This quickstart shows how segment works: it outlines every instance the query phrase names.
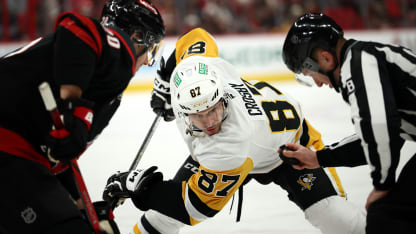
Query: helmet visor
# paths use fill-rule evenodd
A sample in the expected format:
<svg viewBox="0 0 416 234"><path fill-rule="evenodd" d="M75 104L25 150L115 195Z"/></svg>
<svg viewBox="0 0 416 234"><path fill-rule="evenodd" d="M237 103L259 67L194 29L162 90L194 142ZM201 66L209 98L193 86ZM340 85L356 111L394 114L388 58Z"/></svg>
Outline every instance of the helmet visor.
<svg viewBox="0 0 416 234"><path fill-rule="evenodd" d="M299 82L300 84L305 85L311 87L314 85L314 81L310 74L314 72L319 72L319 64L309 57L307 57L302 63L300 69L296 71L295 80Z"/></svg>
<svg viewBox="0 0 416 234"><path fill-rule="evenodd" d="M164 47L164 45L163 40L156 41L154 36L150 35L149 37L149 33L143 38L141 33L137 32L135 33L134 33L132 37L131 36L133 42L139 45L141 45L145 47L145 49L138 54L137 57L141 56L145 53L147 53L147 57L148 59L147 64L148 66L152 66L157 63L160 59L162 55Z"/></svg>
<svg viewBox="0 0 416 234"><path fill-rule="evenodd" d="M319 72L319 64L309 57L307 57L303 62L301 66L301 70L300 72L304 70L302 69L306 69L314 72Z"/></svg>
<svg viewBox="0 0 416 234"><path fill-rule="evenodd" d="M185 115L185 122L188 127L188 129L192 129L192 131L203 132L209 135L216 134L220 129L222 121L226 118L227 114L227 109L225 106L224 101L220 101L212 107L206 110L199 113L189 114Z"/></svg>
<svg viewBox="0 0 416 234"><path fill-rule="evenodd" d="M163 40L158 43L154 43L152 47L149 47L147 51L148 61L148 66L152 66L160 61L164 48L165 44L164 46Z"/></svg>

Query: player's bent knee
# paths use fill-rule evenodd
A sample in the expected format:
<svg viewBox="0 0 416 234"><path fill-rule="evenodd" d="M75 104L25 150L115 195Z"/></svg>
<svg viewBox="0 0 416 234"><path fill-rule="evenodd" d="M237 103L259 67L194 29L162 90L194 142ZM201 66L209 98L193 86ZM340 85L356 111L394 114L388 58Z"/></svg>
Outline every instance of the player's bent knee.
<svg viewBox="0 0 416 234"><path fill-rule="evenodd" d="M366 214L364 210L357 207L350 203L345 200L347 199L337 196L331 196L315 203L305 210L305 216L308 221L313 225L321 230L325 234L331 234L335 233L340 234L365 234Z"/></svg>
<svg viewBox="0 0 416 234"><path fill-rule="evenodd" d="M44 233L47 234L54 234L58 233L65 234L91 234L92 232L90 226L86 223L87 222L80 217L78 218L70 219L55 225Z"/></svg>

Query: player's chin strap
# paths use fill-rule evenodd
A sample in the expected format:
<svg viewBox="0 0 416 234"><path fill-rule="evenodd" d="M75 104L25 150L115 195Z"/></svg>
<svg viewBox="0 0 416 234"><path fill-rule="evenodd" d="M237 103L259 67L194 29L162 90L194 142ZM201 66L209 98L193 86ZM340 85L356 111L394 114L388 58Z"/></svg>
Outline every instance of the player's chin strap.
<svg viewBox="0 0 416 234"><path fill-rule="evenodd" d="M241 218L242 209L243 197L243 185L241 185L238 190L238 200L237 211L236 222L239 222ZM234 198L235 194L234 193L232 200L231 206L230 209L230 213L231 213L233 206L234 202Z"/></svg>

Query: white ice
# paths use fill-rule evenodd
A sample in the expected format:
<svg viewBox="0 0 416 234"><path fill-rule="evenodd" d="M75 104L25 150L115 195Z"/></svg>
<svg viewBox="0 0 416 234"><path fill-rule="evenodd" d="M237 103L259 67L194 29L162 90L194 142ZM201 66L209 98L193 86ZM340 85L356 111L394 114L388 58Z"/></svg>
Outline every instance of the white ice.
<svg viewBox="0 0 416 234"><path fill-rule="evenodd" d="M80 167L91 197L93 201L101 200L102 192L108 177L117 171L126 171L130 166L155 116L150 107L150 92L125 93L120 108L111 121L109 125L80 159ZM215 217L195 226L182 229L181 233L236 233L240 234L251 233L260 233L264 234L275 233L321 233L306 221L301 210L288 199L285 191L276 185L272 184L266 186L251 182L245 188L241 222L236 223L236 201L230 215L230 203ZM273 85L280 90L293 96L302 104L305 115L313 126L322 133L325 144L329 144L341 139L353 133L353 126L350 120L349 108L343 101L341 95L328 88L305 87L295 83L277 83ZM145 168L156 164L164 174L165 178L172 178L188 155L187 151L174 122L166 122L162 120L148 146L138 167ZM349 201L360 207L364 207L367 196L372 189L368 165L355 168L337 168L343 185L347 193ZM135 208L129 200L116 209L114 215L122 233L127 233L142 215L141 211ZM403 162L407 160L409 152L416 152L416 144L407 142L403 151L407 157L402 157L399 168L403 167Z"/></svg>

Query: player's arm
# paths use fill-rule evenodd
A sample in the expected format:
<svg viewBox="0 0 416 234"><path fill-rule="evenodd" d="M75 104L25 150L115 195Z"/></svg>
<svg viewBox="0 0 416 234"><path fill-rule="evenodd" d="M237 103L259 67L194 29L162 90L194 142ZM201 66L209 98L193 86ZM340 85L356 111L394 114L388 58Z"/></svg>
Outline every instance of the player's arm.
<svg viewBox="0 0 416 234"><path fill-rule="evenodd" d="M65 14L58 19L55 34L54 63L54 83L59 87L66 85L71 85L79 87L84 92L87 88L93 75L97 62L102 51L102 42L94 23L85 17L79 18L72 14Z"/></svg>
<svg viewBox="0 0 416 234"><path fill-rule="evenodd" d="M305 119L295 139L296 144L286 144L290 150L286 150L283 154L288 157L293 157L297 159L301 162L300 165L293 166L297 169L302 169L307 168L311 169L321 167L334 167L343 166L352 167L367 164L364 152L361 146L360 139L357 135L354 135L346 138L339 142L325 146L322 141L320 133L311 126L309 122ZM316 152L310 149L313 148Z"/></svg>
<svg viewBox="0 0 416 234"><path fill-rule="evenodd" d="M373 170L371 173L374 187L379 190L385 190L391 188L395 182L395 173L399 160L400 150L403 144L403 140L399 137L401 122L395 101L387 70L387 65L384 59L385 55L377 51L352 50L352 62L351 76L345 76L343 83L350 85L352 92L349 93L348 99L350 103L353 122L357 133L360 137L363 150L367 158L367 162L372 165ZM354 77L354 79L348 79L348 77ZM361 63L355 62L353 61L361 61Z"/></svg>
<svg viewBox="0 0 416 234"><path fill-rule="evenodd" d="M60 95L61 99L65 100L66 99L72 98L73 99L81 98L82 92L81 88L79 86L73 85L61 85L60 88Z"/></svg>
<svg viewBox="0 0 416 234"><path fill-rule="evenodd" d="M324 145L320 133L305 119L302 125L303 131L302 137L300 139L300 143L308 148L313 147L316 152L317 161L321 167L335 167L342 166L353 167L367 164L364 153L361 146L359 137L357 135L353 135L331 145ZM305 133L306 130L307 136L303 136ZM303 140L306 144L302 142L302 139L307 139Z"/></svg>
<svg viewBox="0 0 416 234"><path fill-rule="evenodd" d="M341 166L352 167L366 165L367 163L363 149L361 145L361 141L359 137L355 134L344 139L334 144L325 146L323 149L316 152L319 164L323 167L337 167Z"/></svg>
<svg viewBox="0 0 416 234"><path fill-rule="evenodd" d="M103 46L99 46L101 40L95 24L88 18L71 14L64 14L57 20L56 32L54 36L55 41L53 66L54 76L50 86L59 93L58 108L63 116L64 128L51 130L46 143L49 148L48 153L51 159L66 161L77 157L85 150L89 137L94 114L93 108L95 104L91 101L83 98L83 93L87 88L95 70L96 62Z"/></svg>

